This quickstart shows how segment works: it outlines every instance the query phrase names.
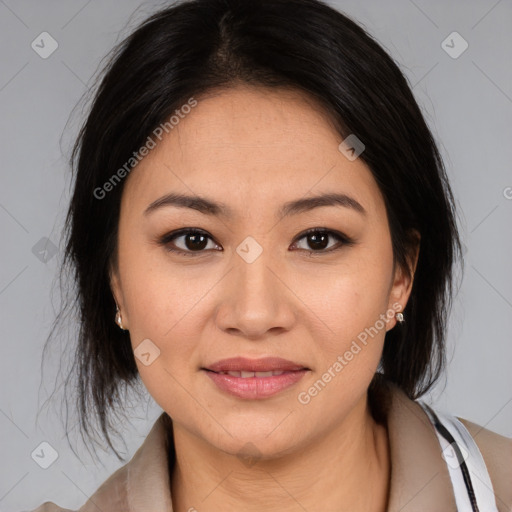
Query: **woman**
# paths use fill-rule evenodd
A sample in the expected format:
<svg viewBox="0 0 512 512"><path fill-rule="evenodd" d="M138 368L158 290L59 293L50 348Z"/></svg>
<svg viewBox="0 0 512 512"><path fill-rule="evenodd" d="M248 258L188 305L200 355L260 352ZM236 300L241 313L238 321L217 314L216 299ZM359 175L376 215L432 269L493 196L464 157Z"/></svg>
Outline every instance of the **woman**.
<svg viewBox="0 0 512 512"><path fill-rule="evenodd" d="M67 261L76 274L81 322L77 355L82 425L85 431L94 411L110 447L108 416L122 384L136 384L138 377L164 411L133 458L104 482L79 511L320 511L508 511L512 505L512 441L471 422L438 413L418 399L438 380L444 365L445 328L451 299L453 268L461 254L453 198L436 145L405 78L389 55L355 22L317 0L193 0L174 5L153 15L119 46L105 74L74 149L76 180L68 217ZM64 510L48 501L38 511Z"/></svg>

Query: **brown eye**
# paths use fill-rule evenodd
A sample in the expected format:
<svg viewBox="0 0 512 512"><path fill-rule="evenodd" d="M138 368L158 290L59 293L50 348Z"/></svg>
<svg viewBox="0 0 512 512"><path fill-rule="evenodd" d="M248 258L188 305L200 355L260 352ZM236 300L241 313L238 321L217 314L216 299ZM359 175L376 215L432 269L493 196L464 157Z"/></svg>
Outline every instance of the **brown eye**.
<svg viewBox="0 0 512 512"><path fill-rule="evenodd" d="M208 242L213 241L211 237L205 233L206 232L188 228L190 229L184 229L167 234L160 241L160 243L165 246L167 251L183 254L189 256L193 256L197 253L205 252L205 249L211 249L215 247L208 248Z"/></svg>
<svg viewBox="0 0 512 512"><path fill-rule="evenodd" d="M205 248L207 244L208 238L202 234L198 234L190 233L192 234L183 235L184 239L184 243L187 249L194 251L197 250L201 250Z"/></svg>
<svg viewBox="0 0 512 512"><path fill-rule="evenodd" d="M299 247L301 249L311 252L330 252L338 249L345 245L352 245L353 241L341 233L330 230L317 228L313 228L300 236L298 240L306 239L306 247ZM339 243L329 244L333 239ZM296 248L298 245L298 241L294 245Z"/></svg>

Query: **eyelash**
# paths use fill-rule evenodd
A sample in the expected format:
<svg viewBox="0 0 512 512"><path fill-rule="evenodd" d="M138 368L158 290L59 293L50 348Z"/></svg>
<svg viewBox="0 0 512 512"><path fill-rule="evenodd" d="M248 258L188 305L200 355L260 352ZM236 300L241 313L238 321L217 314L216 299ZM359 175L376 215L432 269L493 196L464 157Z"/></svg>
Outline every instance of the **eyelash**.
<svg viewBox="0 0 512 512"><path fill-rule="evenodd" d="M166 251L190 257L195 257L207 251L206 250L194 251L184 251L179 249L171 248L169 244L175 239L181 236L190 234L195 235L203 235L213 241L213 238L205 231L195 228L185 228L168 233L159 239L158 243L166 248ZM309 252L311 257L312 256L335 252L345 246L351 246L354 244L354 240L340 232L324 228L312 228L297 236L297 237L293 243L294 244L311 234L326 234L335 238L342 244L337 247L324 250L320 250L316 251L304 249L300 249L298 250Z"/></svg>

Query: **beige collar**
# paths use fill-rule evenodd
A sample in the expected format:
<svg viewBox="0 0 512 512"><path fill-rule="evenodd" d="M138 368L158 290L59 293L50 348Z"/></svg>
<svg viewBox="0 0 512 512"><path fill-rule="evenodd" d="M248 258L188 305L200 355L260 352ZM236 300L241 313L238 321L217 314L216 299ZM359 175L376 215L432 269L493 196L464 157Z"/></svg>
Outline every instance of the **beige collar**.
<svg viewBox="0 0 512 512"><path fill-rule="evenodd" d="M441 448L435 431L426 414L418 403L409 399L401 389L394 385L390 385L392 398L390 409L387 414L388 430L392 464L390 494L388 512L457 512L453 488L446 463L441 454Z"/></svg>
<svg viewBox="0 0 512 512"><path fill-rule="evenodd" d="M419 404L409 399L401 389L389 383L385 391L389 399L385 408L387 420L391 455L391 480L388 512L457 512L453 490L446 463L441 455L441 449L435 432L427 416ZM166 413L162 413L156 421L142 444L129 462L120 468L108 478L78 512L120 512L139 512L147 510L154 512L172 512L168 463L167 427L169 419Z"/></svg>

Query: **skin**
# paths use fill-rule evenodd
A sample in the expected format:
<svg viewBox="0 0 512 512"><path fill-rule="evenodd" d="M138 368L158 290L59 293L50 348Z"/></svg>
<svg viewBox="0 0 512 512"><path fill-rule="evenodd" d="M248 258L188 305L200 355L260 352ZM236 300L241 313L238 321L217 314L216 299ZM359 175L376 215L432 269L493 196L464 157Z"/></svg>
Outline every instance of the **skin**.
<svg viewBox="0 0 512 512"><path fill-rule="evenodd" d="M379 363L386 331L395 327L394 316L308 404L299 403L298 395L313 386L361 333L397 304L405 309L413 279L394 264L389 228L383 197L367 165L359 158L351 162L337 149L342 139L321 107L301 92L239 86L198 98L198 105L139 163L126 180L121 203L118 260L111 270L111 286L134 349L148 338L161 352L148 367L136 358L141 379L154 399L173 419L177 462L170 483L174 510L207 512L220 510L269 511L385 511L389 489L390 463L387 428L375 422L367 403L367 389ZM241 399L222 392L201 369L217 360L240 355L251 358L278 356L307 366L310 370L296 385L264 400ZM279 219L276 212L284 202L327 192L345 193L358 201L366 211L365 215L345 206L325 206ZM199 195L231 207L234 217L210 216L193 209L164 206L144 215L149 204L171 192ZM211 237L200 253L183 235L167 245L193 253L191 257L170 252L159 241L166 233L183 228L200 228ZM339 231L355 241L346 246L331 235L324 249L318 250L302 233L311 227ZM264 250L254 262L248 264L235 250L248 235L254 238ZM253 465L247 464L240 455L256 455ZM413 272L417 261L417 251L410 261Z"/></svg>

